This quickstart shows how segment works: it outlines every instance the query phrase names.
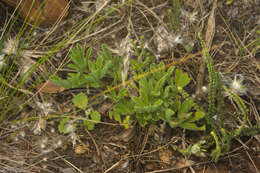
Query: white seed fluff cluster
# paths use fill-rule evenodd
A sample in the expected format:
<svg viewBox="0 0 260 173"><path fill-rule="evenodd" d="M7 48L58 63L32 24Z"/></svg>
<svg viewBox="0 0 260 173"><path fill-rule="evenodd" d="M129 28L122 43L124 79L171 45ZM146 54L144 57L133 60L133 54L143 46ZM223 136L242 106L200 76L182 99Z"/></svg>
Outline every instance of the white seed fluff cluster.
<svg viewBox="0 0 260 173"><path fill-rule="evenodd" d="M243 85L244 77L240 74L236 74L230 85L230 88L231 92L232 92L238 95L242 95L246 94L247 90L247 88Z"/></svg>

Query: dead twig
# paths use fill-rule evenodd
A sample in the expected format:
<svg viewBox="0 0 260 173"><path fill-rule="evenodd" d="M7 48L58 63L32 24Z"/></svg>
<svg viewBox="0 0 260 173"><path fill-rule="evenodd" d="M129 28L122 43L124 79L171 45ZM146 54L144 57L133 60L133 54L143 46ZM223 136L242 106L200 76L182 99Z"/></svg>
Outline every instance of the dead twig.
<svg viewBox="0 0 260 173"><path fill-rule="evenodd" d="M206 43L206 48L207 48L209 52L211 47L212 42L215 32L215 13L217 6L217 0L214 0L212 8L208 21L207 26L205 39ZM197 78L196 95L200 95L202 86L203 85L203 81L205 74L206 61L205 63L206 56L201 59L201 64L199 70L199 72Z"/></svg>

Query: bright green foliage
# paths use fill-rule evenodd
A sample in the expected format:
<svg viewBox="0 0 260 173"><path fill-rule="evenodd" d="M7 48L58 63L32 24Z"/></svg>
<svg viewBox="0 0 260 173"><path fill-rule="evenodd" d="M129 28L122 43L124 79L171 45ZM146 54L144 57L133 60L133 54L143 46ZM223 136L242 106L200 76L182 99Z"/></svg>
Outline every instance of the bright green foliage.
<svg viewBox="0 0 260 173"><path fill-rule="evenodd" d="M95 60L91 60L90 58L92 50L91 48L88 49L85 56L85 51L81 45L77 44L75 48L72 48L70 55L71 61L72 63L68 64L68 67L76 71L75 73L68 73L67 79L63 79L59 77L54 75L50 77L50 81L55 84L67 88L90 87L99 88L105 85L104 84L101 79L105 77L109 77L113 79L113 84L115 84L121 80L120 73L120 61L119 57L113 57L111 53L108 48L104 45L102 45L102 51L98 53L98 58ZM101 121L101 115L96 111L92 111L94 112L86 113L86 120L83 121L83 124L90 130L94 129L95 124ZM88 104L88 97L84 93L80 93L73 98L73 102L75 106L82 110L86 111ZM59 131L63 133L69 133L65 129L66 124L64 118L60 123L59 127ZM120 93L124 93L124 90L121 90Z"/></svg>
<svg viewBox="0 0 260 173"><path fill-rule="evenodd" d="M93 130L95 126L95 124L100 122L101 120L101 116L99 112L95 111L89 112L86 110L88 105L88 97L83 93L78 93L73 99L73 101L74 105L80 109L85 111L86 117L83 121L84 126L89 130ZM75 128L74 127L76 126L71 120L69 117L66 117L61 120L58 127L59 132L67 134L68 133L74 132Z"/></svg>
<svg viewBox="0 0 260 173"><path fill-rule="evenodd" d="M169 123L171 127L180 127L192 130L205 130L205 126L200 127L196 125L196 122L204 117L205 113L201 110L192 110L196 104L194 103L192 98L188 97L184 99L179 91L189 83L190 79L187 74L180 70L176 70L175 75L175 81L172 75L173 75L174 67L171 67L167 70L165 70L165 66L162 62L159 65L151 64L149 71L152 71L158 69L162 69L155 72L147 76L137 80L137 86L138 96L132 96L131 99L123 96L128 94L126 94L126 90L124 90L124 94L119 92L117 96L114 91L113 96L110 93L110 97L115 99L113 100L118 103L114 107L113 111L110 112L110 118L114 117L113 118L122 124L121 116L131 115L135 116L133 118L137 120L141 126L145 126L149 124L154 123L160 120L165 121Z"/></svg>
<svg viewBox="0 0 260 173"><path fill-rule="evenodd" d="M91 48L88 49L86 54L85 56L84 51L82 47L78 44L77 45L74 49L73 47L70 56L72 63L67 66L76 71L76 73L68 73L68 75L67 79L62 79L59 77L54 75L50 77L50 81L55 84L66 88L90 87L99 88L97 87L102 87L102 84L101 79L105 77L107 75L114 78L114 80L119 80L120 74L117 69L119 69L119 63L118 58L113 58L110 52L107 48L107 47L103 45L102 49L104 50L98 54L98 58L95 60L90 60L90 58L92 50Z"/></svg>
<svg viewBox="0 0 260 173"><path fill-rule="evenodd" d="M188 83L189 85L190 79L187 73L183 73L180 69L177 69L175 73L175 85L178 87L182 88L186 86Z"/></svg>
<svg viewBox="0 0 260 173"><path fill-rule="evenodd" d="M215 140L216 146L216 148L211 152L211 156L215 162L217 162L219 157L220 157L221 153L221 149L219 141L217 136L212 130L211 135L212 135L214 140Z"/></svg>
<svg viewBox="0 0 260 173"><path fill-rule="evenodd" d="M203 50L203 53L206 58L206 62L209 74L209 92L208 96L209 106L208 111L205 118L207 122L207 129L212 131L210 133L213 138L208 138L207 144L209 148L211 146L215 143L211 143L211 141L215 141L216 148L211 152L211 156L216 163L221 155L222 154L228 152L230 148L231 142L234 138L245 135L245 132L251 133L253 134L259 132L259 128L255 128L255 126L251 127L246 127L248 110L243 100L237 95L230 90L223 84L221 76L214 70L212 59L205 45L205 43L199 34ZM226 119L223 114L224 98L224 90L228 95L236 104L239 110L237 116L242 116L243 121L241 122L234 119L232 126L238 128L228 129L226 125ZM218 124L216 120L221 120Z"/></svg>
<svg viewBox="0 0 260 173"><path fill-rule="evenodd" d="M202 50L204 55L206 59L206 62L209 74L209 92L208 96L209 104L208 110L206 118L207 123L210 130L216 128L216 124L214 122L213 116L215 116L216 112L216 99L217 85L217 81L218 77L214 69L212 59L207 49L205 41L204 41L199 33L198 35L200 40L201 40Z"/></svg>
<svg viewBox="0 0 260 173"><path fill-rule="evenodd" d="M88 120L84 120L83 122L84 126L88 128L88 130L93 130L95 126L95 123L97 123L101 121L101 116L99 112L95 111L94 111L90 113L90 119L93 121ZM89 119L88 115L89 116L87 112L86 115L88 119Z"/></svg>
<svg viewBox="0 0 260 173"><path fill-rule="evenodd" d="M74 95L73 101L74 105L81 109L83 109L83 110L87 108L88 100L87 96L83 93L81 93L79 94L75 96Z"/></svg>
<svg viewBox="0 0 260 173"><path fill-rule="evenodd" d="M68 118L63 118L60 122L58 126L58 129L60 133L62 133L66 134L70 133L74 131L74 126L75 128L74 124L71 124L70 121L71 121L70 118L66 117Z"/></svg>

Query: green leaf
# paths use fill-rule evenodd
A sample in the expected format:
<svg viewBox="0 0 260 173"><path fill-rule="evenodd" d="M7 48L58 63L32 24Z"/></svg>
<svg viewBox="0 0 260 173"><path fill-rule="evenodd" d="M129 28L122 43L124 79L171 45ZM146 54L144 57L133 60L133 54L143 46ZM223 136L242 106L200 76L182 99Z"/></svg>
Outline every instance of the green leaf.
<svg viewBox="0 0 260 173"><path fill-rule="evenodd" d="M86 54L86 58L84 60L84 64L87 68L88 65L88 62L90 58L92 52L92 48L89 47Z"/></svg>
<svg viewBox="0 0 260 173"><path fill-rule="evenodd" d="M66 117L67 118L63 118L60 122L58 126L58 130L61 134L62 133L66 134L70 132L68 128L66 126L67 122L71 121L70 120L70 118Z"/></svg>
<svg viewBox="0 0 260 173"><path fill-rule="evenodd" d="M78 69L78 71L79 71L83 72L87 66L86 61L84 55L84 51L81 45L79 44L78 44L73 48L72 47L71 52L70 57L72 61Z"/></svg>
<svg viewBox="0 0 260 173"><path fill-rule="evenodd" d="M98 57L96 61L96 68L98 69L102 69L103 63L103 57L102 56L98 56Z"/></svg>
<svg viewBox="0 0 260 173"><path fill-rule="evenodd" d="M88 98L85 94L81 92L82 93L77 94L79 95L74 96L73 101L74 105L81 109L85 110L87 107L88 102Z"/></svg>
<svg viewBox="0 0 260 173"><path fill-rule="evenodd" d="M103 53L103 57L106 59L112 60L110 59L112 59L112 55L110 51L106 45L104 44L102 44L102 48L103 52L101 53Z"/></svg>
<svg viewBox="0 0 260 173"><path fill-rule="evenodd" d="M186 86L190 81L190 79L187 73L182 72L182 70L178 69L177 69L175 73L175 85L178 87L182 88Z"/></svg>
<svg viewBox="0 0 260 173"><path fill-rule="evenodd" d="M228 5L232 4L233 2L233 0L226 0L225 4Z"/></svg>
<svg viewBox="0 0 260 173"><path fill-rule="evenodd" d="M53 75L52 76L51 75L49 79L50 81L50 82L56 85L61 86L65 88L71 88L72 86L70 81L62 79L60 77Z"/></svg>
<svg viewBox="0 0 260 173"><path fill-rule="evenodd" d="M201 111L197 111L195 114L195 116L190 119L189 118L189 122L194 122L199 120L205 117L206 113L205 115L205 112Z"/></svg>
<svg viewBox="0 0 260 173"><path fill-rule="evenodd" d="M176 113L171 109L166 109L165 112L166 121L168 121L172 120L172 116Z"/></svg>
<svg viewBox="0 0 260 173"><path fill-rule="evenodd" d="M166 75L162 76L160 80L156 82L155 87L155 92L159 92L160 93L161 92L166 81L168 77L168 74L164 74Z"/></svg>
<svg viewBox="0 0 260 173"><path fill-rule="evenodd" d="M163 101L159 99L160 100L158 100L152 105L143 106L137 105L134 106L134 110L138 113L147 113L145 112L149 113L157 111L161 106L163 103Z"/></svg>
<svg viewBox="0 0 260 173"><path fill-rule="evenodd" d="M181 105L181 106L178 112L178 116L180 116L184 113L185 113L189 112L194 105L193 99L190 97L185 100L184 101Z"/></svg>
<svg viewBox="0 0 260 173"><path fill-rule="evenodd" d="M95 124L100 122L101 118L101 116L99 112L95 111L91 112L90 116L91 120L94 120L92 121L86 120L84 120L84 127L85 125L88 129L89 130L93 130L95 126ZM96 122L92 122L94 121L95 121Z"/></svg>
<svg viewBox="0 0 260 173"><path fill-rule="evenodd" d="M127 116L126 117L123 121L123 123L126 129L130 127L129 126L131 123L132 122L129 115Z"/></svg>
<svg viewBox="0 0 260 173"><path fill-rule="evenodd" d="M176 113L177 112L180 110L181 106L181 102L179 101L175 101L173 104L173 109Z"/></svg>
<svg viewBox="0 0 260 173"><path fill-rule="evenodd" d="M194 123L185 122L185 123L180 124L179 127L190 130L195 131L205 131L206 130L206 126L205 125L198 127L200 126L198 126Z"/></svg>

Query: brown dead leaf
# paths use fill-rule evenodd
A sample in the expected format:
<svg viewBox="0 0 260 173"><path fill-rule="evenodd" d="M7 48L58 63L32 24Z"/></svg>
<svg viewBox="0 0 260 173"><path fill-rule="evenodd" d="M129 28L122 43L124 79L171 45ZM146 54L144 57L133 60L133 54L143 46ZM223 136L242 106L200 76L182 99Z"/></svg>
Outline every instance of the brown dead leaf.
<svg viewBox="0 0 260 173"><path fill-rule="evenodd" d="M61 92L65 90L65 88L63 87L58 86L54 84L49 81L45 81L47 82L41 84L37 86L37 90L40 90L40 92L45 93L52 94Z"/></svg>
<svg viewBox="0 0 260 173"><path fill-rule="evenodd" d="M89 149L85 147L86 146L80 145L76 145L74 149L74 152L77 154L83 154Z"/></svg>
<svg viewBox="0 0 260 173"><path fill-rule="evenodd" d="M174 153L170 150L168 149L166 150L160 150L159 153L159 158L165 163L170 164L171 162L171 158L173 154Z"/></svg>
<svg viewBox="0 0 260 173"><path fill-rule="evenodd" d="M212 9L209 17L208 20L207 26L205 39L207 48L210 50L210 49L214 35L215 35L215 13L217 6L217 0L214 0Z"/></svg>
<svg viewBox="0 0 260 173"><path fill-rule="evenodd" d="M177 160L176 158L175 165L177 168L182 168L190 166L195 163L194 162L194 161L183 158L178 158Z"/></svg>

